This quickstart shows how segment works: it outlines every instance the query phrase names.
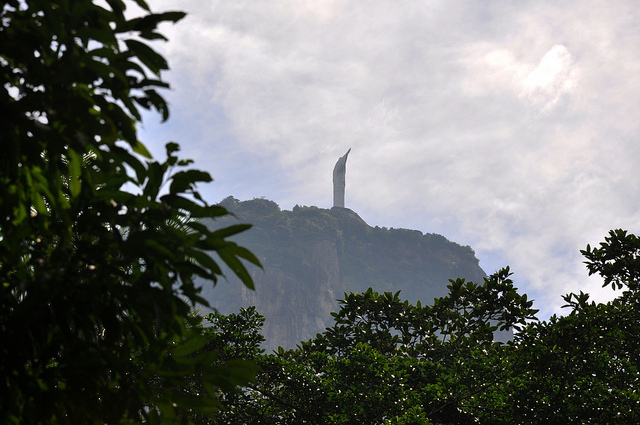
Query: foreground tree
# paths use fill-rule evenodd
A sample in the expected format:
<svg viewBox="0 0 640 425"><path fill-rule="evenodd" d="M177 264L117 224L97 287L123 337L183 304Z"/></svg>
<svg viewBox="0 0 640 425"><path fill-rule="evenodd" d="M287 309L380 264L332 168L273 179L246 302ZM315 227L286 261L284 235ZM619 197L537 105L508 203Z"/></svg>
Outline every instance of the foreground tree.
<svg viewBox="0 0 640 425"><path fill-rule="evenodd" d="M496 330L523 326L536 313L527 297L518 294L509 276L509 270L505 269L489 277L481 285L458 279L449 285L450 294L435 301L433 306L412 305L391 293L380 294L371 290L358 294L346 294L339 312L334 314L336 325L294 350L281 350L271 355L248 354L261 366L257 385L250 386L241 398L227 400L227 410L220 412L219 420L226 423L299 424L472 423L477 419L466 407L477 405L488 387L499 385L509 370L506 360L508 353L506 346L493 343L493 335Z"/></svg>
<svg viewBox="0 0 640 425"><path fill-rule="evenodd" d="M617 298L607 303L595 303L584 293L564 295L569 314L561 317L554 316L548 321L531 324L516 336L511 362L517 371L502 389L505 398L498 415L486 419L486 423L577 424L589 423L636 424L640 421L640 238L621 230L613 230L597 248L588 247L583 252L589 274L599 274L604 280L604 285L623 290Z"/></svg>
<svg viewBox="0 0 640 425"><path fill-rule="evenodd" d="M481 285L461 280L451 281L448 296L436 300L432 306L412 305L391 293L380 294L371 290L358 294L346 294L333 326L295 349L264 355L259 352L256 334L261 319L253 309L216 321L226 344L235 338L234 329L255 337L240 339L243 349L232 351L236 358L253 359L262 367L256 381L237 396L225 398L226 409L217 414L220 422L240 424L585 424L638 424L640 420L640 238L617 229L597 248L583 250L589 272L601 274L605 283L623 291L614 301L594 304L585 293L565 295L569 314L538 322L530 300L516 291L507 268L489 277ZM492 335L498 328L519 328L513 340L506 344L494 343Z"/></svg>
<svg viewBox="0 0 640 425"><path fill-rule="evenodd" d="M176 22L185 15L179 12L151 13L144 0L134 1L146 14L137 18L127 18L125 1L7 0L0 10L0 129L3 151L0 160L0 420L4 423L114 423L141 420L170 423L180 410L210 413L220 406L215 395L219 388L230 390L249 381L252 370L242 363L211 370L216 353L193 354L208 341L201 334L198 318L189 314L195 303L206 304L194 283L196 277L215 281L222 274L219 264L224 263L251 288L251 279L240 259L259 264L250 252L225 239L248 226L236 226L212 232L198 222L201 217L218 217L227 213L223 208L206 204L196 189L196 184L212 180L206 172L185 168L190 162L177 158L178 145L169 142L165 161L154 161L137 137L136 125L141 119L140 109L154 108L167 120L168 106L155 89L169 86L159 78L168 65L146 42L164 37L156 31L161 22ZM186 374L196 377L203 390L198 398L178 390ZM148 385L161 378L163 386Z"/></svg>

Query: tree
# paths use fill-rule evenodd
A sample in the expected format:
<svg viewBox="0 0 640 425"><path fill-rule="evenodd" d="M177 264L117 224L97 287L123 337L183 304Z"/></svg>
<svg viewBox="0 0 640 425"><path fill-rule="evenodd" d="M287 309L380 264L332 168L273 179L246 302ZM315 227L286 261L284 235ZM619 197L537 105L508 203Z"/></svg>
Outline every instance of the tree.
<svg viewBox="0 0 640 425"><path fill-rule="evenodd" d="M166 61L147 42L165 39L156 29L162 22L177 22L185 15L180 12L152 13L144 0L134 0L145 14L129 19L124 1L7 0L0 10L0 128L3 150L0 160L0 413L3 423L115 423L144 419L152 423L171 422L179 410L211 412L221 406L214 395L219 387L228 390L251 379L251 369L236 367L209 369L217 354L194 355L208 340L201 333L200 319L189 313L195 303L206 304L193 280L197 277L216 282L221 275L220 262L225 263L249 287L253 286L242 259L258 265L256 257L226 238L249 227L242 224L213 231L198 222L201 218L225 216L225 208L209 205L198 192L195 184L212 180L207 172L186 168L191 162L177 158L178 144L167 143L167 158L162 162L154 160L137 137L136 126L141 120L140 109L156 109L165 121L169 115L167 104L156 89L169 87L159 74L168 68ZM185 375L197 377L205 396L192 396L178 390ZM162 378L163 386L149 385Z"/></svg>
<svg viewBox="0 0 640 425"><path fill-rule="evenodd" d="M460 279L450 281L448 296L435 300L434 306L412 305L400 299L399 293L378 293L370 289L363 293L346 294L339 311L334 314L335 325L311 340L303 343L295 350L282 350L270 355L249 356L261 366L256 385L250 386L245 398L230 400L226 410L220 413L221 421L230 423L293 424L378 424L385 423L458 424L475 423L478 415L473 411L492 387L499 386L509 371L506 362L509 354L508 347L493 341L493 332L500 328L520 327L535 314L530 300L518 293L511 280L509 270L505 269L489 277L480 285Z"/></svg>
<svg viewBox="0 0 640 425"><path fill-rule="evenodd" d="M500 406L500 412L486 423L570 424L581 423L635 424L640 422L640 259L640 239L619 229L612 230L598 248L587 247L583 252L589 274L599 274L604 280L604 286L610 285L614 289L625 289L618 297L608 303L596 303L589 300L589 295L582 292L563 296L571 313L562 317L554 316L548 321L531 324L516 336L514 352L511 361L517 371L502 390L509 401Z"/></svg>
<svg viewBox="0 0 640 425"><path fill-rule="evenodd" d="M254 359L261 367L256 384L252 384L238 397L225 399L226 408L217 416L222 422L240 424L535 424L636 424L640 422L640 256L640 239L622 230L615 230L596 248L587 247L583 252L589 273L602 275L605 285L624 291L609 303L593 303L587 294L567 294L564 298L570 311L567 315L538 322L531 302L514 287L508 268L489 276L481 285L459 279L450 281L449 295L436 300L432 306L413 305L401 299L399 293L378 293L370 289L363 293L345 294L333 326L295 349L263 355L253 350L245 350L246 358ZM519 329L513 340L505 344L492 342L493 331L505 327Z"/></svg>

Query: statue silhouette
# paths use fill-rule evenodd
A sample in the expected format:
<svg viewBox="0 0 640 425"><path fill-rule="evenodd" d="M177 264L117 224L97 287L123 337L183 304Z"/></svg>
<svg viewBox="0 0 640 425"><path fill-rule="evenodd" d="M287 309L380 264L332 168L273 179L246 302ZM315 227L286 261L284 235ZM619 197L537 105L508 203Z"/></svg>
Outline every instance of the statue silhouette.
<svg viewBox="0 0 640 425"><path fill-rule="evenodd" d="M340 157L337 162L334 168L333 173L334 206L335 207L340 207L344 208L345 204L345 189L346 183L345 179L346 173L346 163L348 155L352 149L349 149L344 156Z"/></svg>

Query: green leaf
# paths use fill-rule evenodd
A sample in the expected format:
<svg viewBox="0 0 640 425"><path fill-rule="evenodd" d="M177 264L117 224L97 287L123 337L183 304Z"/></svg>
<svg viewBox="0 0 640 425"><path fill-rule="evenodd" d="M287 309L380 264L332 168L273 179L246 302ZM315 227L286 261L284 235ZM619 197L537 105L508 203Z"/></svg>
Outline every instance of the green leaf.
<svg viewBox="0 0 640 425"><path fill-rule="evenodd" d="M166 247L160 242L153 239L146 239L144 242L144 246L154 251L161 256L165 258L166 261L175 261L177 258L177 253L173 252Z"/></svg>
<svg viewBox="0 0 640 425"><path fill-rule="evenodd" d="M236 224L238 225L233 225L214 231L211 235L212 238L218 238L223 239L232 236L250 229L253 226L249 224Z"/></svg>
<svg viewBox="0 0 640 425"><path fill-rule="evenodd" d="M203 348L207 343L207 339L200 335L192 335L184 341L177 343L175 347L171 351L172 355L177 357L190 355Z"/></svg>
<svg viewBox="0 0 640 425"><path fill-rule="evenodd" d="M134 1L137 5L149 13L150 9L146 1L144 0L134 0Z"/></svg>
<svg viewBox="0 0 640 425"><path fill-rule="evenodd" d="M70 177L69 181L69 185L70 193L72 198L76 198L80 194L81 188L81 184L80 177L83 159L77 152L70 148L68 150L68 157Z"/></svg>
<svg viewBox="0 0 640 425"><path fill-rule="evenodd" d="M171 183L169 192L172 194L183 193L193 190L194 186L197 182L210 182L212 179L209 173L204 171L191 169L193 170L178 171L171 178Z"/></svg>
<svg viewBox="0 0 640 425"><path fill-rule="evenodd" d="M251 252L247 249L239 246L236 248L237 256L242 258L252 263L253 264L262 268L262 266L260 262L256 256Z"/></svg>
<svg viewBox="0 0 640 425"><path fill-rule="evenodd" d="M133 146L134 153L135 152L143 156L146 158L152 158L151 154L149 152L145 146L144 144L139 141Z"/></svg>
<svg viewBox="0 0 640 425"><path fill-rule="evenodd" d="M140 60L150 71L159 76L160 71L168 69L168 65L165 59L146 44L132 39L126 39L125 43L133 56Z"/></svg>
<svg viewBox="0 0 640 425"><path fill-rule="evenodd" d="M194 259L201 265L207 269L211 270L212 274L221 274L222 272L220 268L214 259L209 254L198 249L190 249L185 252L187 256L188 256Z"/></svg>
<svg viewBox="0 0 640 425"><path fill-rule="evenodd" d="M166 102L154 89L148 89L143 91L144 92L152 105L156 108L157 111L161 113L163 122L169 118L169 112L168 107Z"/></svg>
<svg viewBox="0 0 640 425"><path fill-rule="evenodd" d="M128 22L131 27L131 30L135 31L146 32L156 29L159 23L164 22L170 21L175 23L184 18L186 14L182 12L171 11L162 13L146 15L140 18L134 19Z"/></svg>
<svg viewBox="0 0 640 425"><path fill-rule="evenodd" d="M252 290L255 289L253 281L250 275L243 264L237 257L237 247L235 244L218 250L217 253L223 261L234 273L242 282L246 287Z"/></svg>
<svg viewBox="0 0 640 425"><path fill-rule="evenodd" d="M144 186L143 190L143 194L150 199L154 200L158 196L160 188L163 182L164 172L161 165L157 162L152 162L148 164L147 173L147 180Z"/></svg>

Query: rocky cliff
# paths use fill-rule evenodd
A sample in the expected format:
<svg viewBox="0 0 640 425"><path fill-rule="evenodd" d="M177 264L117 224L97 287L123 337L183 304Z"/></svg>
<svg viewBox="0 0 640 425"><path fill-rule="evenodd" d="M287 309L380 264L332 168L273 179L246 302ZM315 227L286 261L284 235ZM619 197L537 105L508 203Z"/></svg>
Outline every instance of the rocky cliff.
<svg viewBox="0 0 640 425"><path fill-rule="evenodd" d="M240 222L253 224L253 228L237 236L234 240L249 249L260 258L265 270L252 269L256 291L247 290L236 279L220 282L214 290L205 284L203 293L213 307L225 314L237 311L238 307L253 305L265 316L264 334L267 340L264 348L271 350L281 346L289 348L314 336L331 324L331 312L337 311L338 301L345 292L359 292L371 287L378 291L401 291L401 296L414 302L430 303L434 298L446 295L448 279L460 277L480 283L485 275L472 249L449 241L441 235L426 234L413 230L370 227L354 212L345 208L324 209L313 207L296 207L291 211L281 210L274 202L262 199L241 202L233 198L227 198L221 204L235 214L235 218L229 217L207 223L211 227L222 227Z"/></svg>

